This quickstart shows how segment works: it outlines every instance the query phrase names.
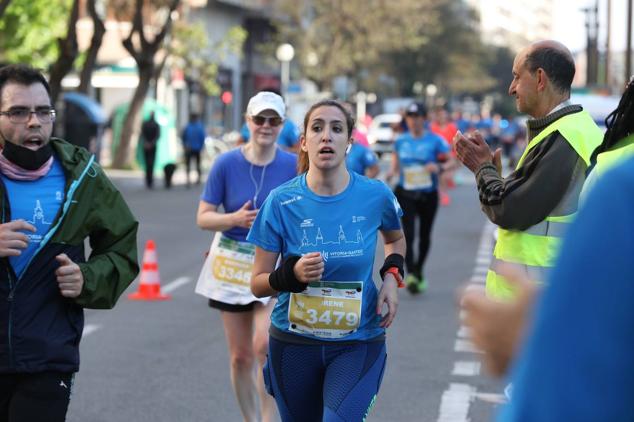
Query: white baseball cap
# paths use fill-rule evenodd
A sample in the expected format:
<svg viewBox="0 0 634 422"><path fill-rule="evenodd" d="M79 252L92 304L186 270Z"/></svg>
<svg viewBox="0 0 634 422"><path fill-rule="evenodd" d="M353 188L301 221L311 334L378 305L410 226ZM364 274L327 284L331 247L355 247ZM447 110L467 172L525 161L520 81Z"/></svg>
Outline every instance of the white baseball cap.
<svg viewBox="0 0 634 422"><path fill-rule="evenodd" d="M247 116L255 116L265 110L274 110L280 117L285 118L285 105L282 97L272 92L266 91L261 91L250 99L247 106L246 113Z"/></svg>

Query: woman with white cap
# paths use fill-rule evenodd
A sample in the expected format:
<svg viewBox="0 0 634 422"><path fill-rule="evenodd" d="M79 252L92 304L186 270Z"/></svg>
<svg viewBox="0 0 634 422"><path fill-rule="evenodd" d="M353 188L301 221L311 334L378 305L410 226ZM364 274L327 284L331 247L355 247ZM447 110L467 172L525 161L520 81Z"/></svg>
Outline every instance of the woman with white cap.
<svg viewBox="0 0 634 422"><path fill-rule="evenodd" d="M268 329L274 300L270 298L256 298L250 292L249 283L255 248L246 241L246 236L259 209L271 190L296 175L296 155L282 150L275 145L285 116L285 106L281 97L275 93L264 91L259 93L250 99L246 112L246 119L252 138L252 142L220 155L214 163L202 194L197 214L197 223L200 228L217 232L210 251L212 289L208 293L210 307L220 310L231 361L231 380L244 420L250 422L258 420L258 412L262 421L274 420L275 405L271 397L266 394L262 378L262 367L266 359L268 344ZM258 369L256 381L253 372L256 365ZM260 404L259 413L257 407L258 395ZM224 212L217 210L222 205Z"/></svg>

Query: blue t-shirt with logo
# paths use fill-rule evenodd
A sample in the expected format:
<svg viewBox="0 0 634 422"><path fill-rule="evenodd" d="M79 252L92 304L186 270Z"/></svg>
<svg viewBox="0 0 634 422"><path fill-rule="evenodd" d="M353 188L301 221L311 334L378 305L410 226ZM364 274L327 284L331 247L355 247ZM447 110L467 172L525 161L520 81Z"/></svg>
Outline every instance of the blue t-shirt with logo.
<svg viewBox="0 0 634 422"><path fill-rule="evenodd" d="M272 324L278 329L296 335L330 341L368 340L384 334L384 329L379 327L380 317L376 314L377 292L372 276L378 230L400 230L401 208L390 189L382 182L349 172L350 181L345 191L333 196L318 196L307 187L305 174L300 175L272 191L259 213L247 237L248 241L267 251L281 253L283 258L290 256L299 256L312 252L320 252L325 264L321 282L362 281L362 302L360 323L356 331L336 340L320 338L307 334L301 334L289 331L288 313L290 293L281 292L271 317Z"/></svg>
<svg viewBox="0 0 634 422"><path fill-rule="evenodd" d="M347 168L359 174L364 175L367 168L371 167L378 163L378 159L375 153L365 146L356 143L352 143L350 150L346 156L346 160Z"/></svg>
<svg viewBox="0 0 634 422"><path fill-rule="evenodd" d="M395 142L394 148L395 152L398 156L400 167L398 186L407 189L408 185L404 184L405 176L404 172L417 166L423 166L430 163L438 163L438 156L450 152L450 148L447 142L440 136L428 131L426 131L421 137L415 138L409 133L399 136ZM438 182L438 178L437 174L432 174L430 187L418 189L408 189L426 192L431 192L437 190Z"/></svg>
<svg viewBox="0 0 634 422"><path fill-rule="evenodd" d="M266 166L252 165L244 156L241 149L238 148L222 154L216 159L210 172L204 189L200 199L208 203L218 206L222 205L225 213L231 213L241 208L250 199L252 209L261 207L269 193L272 189L291 179L297 175L297 155L277 148L274 160ZM248 229L241 227L233 227L223 233L232 240L245 241Z"/></svg>
<svg viewBox="0 0 634 422"><path fill-rule="evenodd" d="M62 168L58 160L54 159L52 166L46 175L34 181L23 181L11 179L2 174L0 175L5 186L10 202L11 221L19 220L21 219L36 227L36 232L23 231L30 238L27 248L18 256L9 257L9 261L18 279L35 253L38 249L42 240L52 226L64 200L65 176Z"/></svg>
<svg viewBox="0 0 634 422"><path fill-rule="evenodd" d="M288 119L285 119L277 140L277 144L289 148L293 147L299 140L301 134L299 129L293 122ZM248 142L250 138L250 132L247 124L244 123L240 131L240 133L245 142Z"/></svg>

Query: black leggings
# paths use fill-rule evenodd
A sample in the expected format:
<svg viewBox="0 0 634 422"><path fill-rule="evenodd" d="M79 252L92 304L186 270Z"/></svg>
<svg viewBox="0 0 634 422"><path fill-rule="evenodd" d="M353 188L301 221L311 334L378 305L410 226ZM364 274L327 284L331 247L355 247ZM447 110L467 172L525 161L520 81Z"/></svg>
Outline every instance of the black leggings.
<svg viewBox="0 0 634 422"><path fill-rule="evenodd" d="M0 374L0 422L61 422L65 421L70 398L74 373L44 372L42 373Z"/></svg>
<svg viewBox="0 0 634 422"><path fill-rule="evenodd" d="M145 168L145 175L146 187L151 188L153 187L154 175L154 170L156 154L156 147L148 150L144 150Z"/></svg>
<svg viewBox="0 0 634 422"><path fill-rule="evenodd" d="M187 179L187 183L189 183L189 178L192 158L196 163L197 179L197 183L200 183L201 179L201 150L196 151L188 149L185 152L185 159Z"/></svg>
<svg viewBox="0 0 634 422"><path fill-rule="evenodd" d="M405 260L408 273L410 273L420 279L423 275L423 267L430 247L432 226L434 221L438 206L438 191L426 192L407 191L398 186L395 193L403 212L402 223L406 241L407 248ZM419 221L418 244L418 256L415 260L414 253L414 242L416 238L415 225L417 217Z"/></svg>

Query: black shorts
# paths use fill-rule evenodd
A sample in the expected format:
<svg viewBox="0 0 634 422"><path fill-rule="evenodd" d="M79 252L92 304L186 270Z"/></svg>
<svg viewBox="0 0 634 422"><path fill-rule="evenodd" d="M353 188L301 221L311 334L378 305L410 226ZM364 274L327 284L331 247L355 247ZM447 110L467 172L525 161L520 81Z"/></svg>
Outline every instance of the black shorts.
<svg viewBox="0 0 634 422"><path fill-rule="evenodd" d="M250 303L246 304L229 304L221 301L217 301L209 298L209 307L223 311L236 313L253 311L256 303L261 303L258 301L254 301Z"/></svg>

